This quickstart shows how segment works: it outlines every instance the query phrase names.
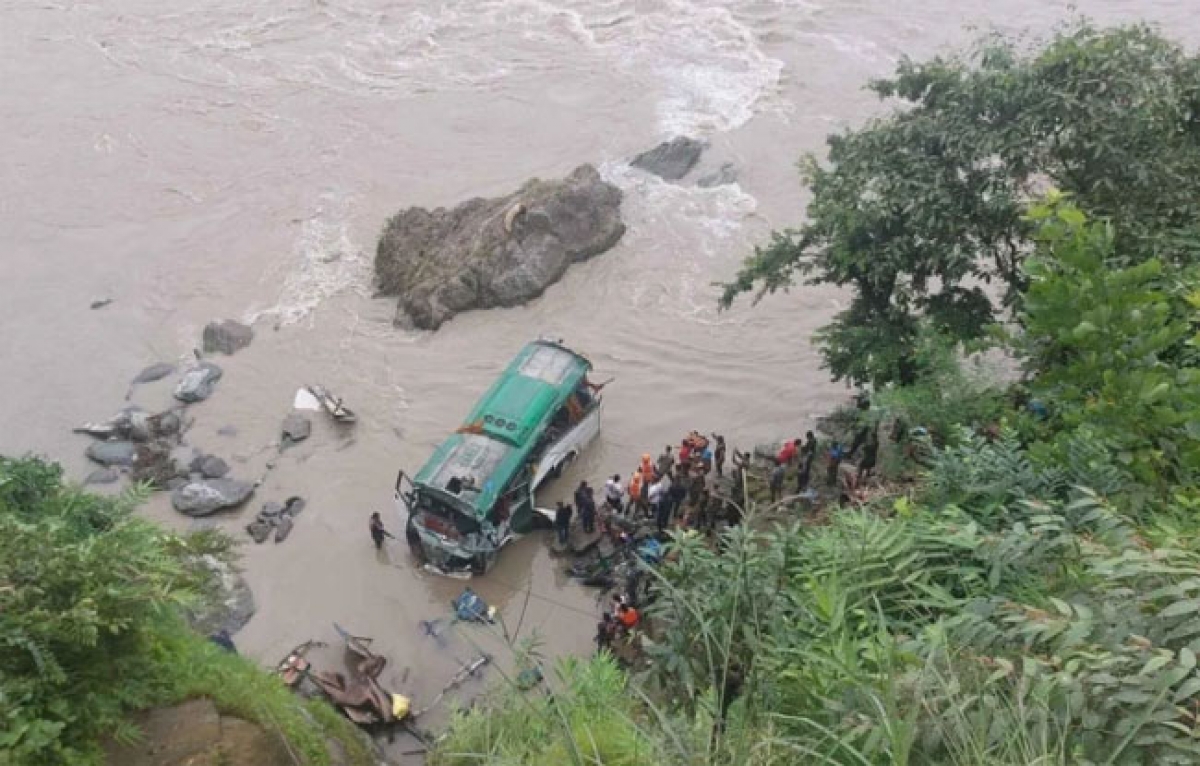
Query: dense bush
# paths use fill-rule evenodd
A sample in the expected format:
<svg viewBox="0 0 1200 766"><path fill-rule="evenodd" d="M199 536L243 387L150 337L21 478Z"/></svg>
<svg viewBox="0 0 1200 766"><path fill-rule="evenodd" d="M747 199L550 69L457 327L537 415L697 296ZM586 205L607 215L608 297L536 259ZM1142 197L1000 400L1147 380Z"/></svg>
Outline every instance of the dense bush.
<svg viewBox="0 0 1200 766"><path fill-rule="evenodd" d="M301 703L288 689L250 662L222 650L190 630L180 618L180 609L207 596L210 571L193 563L200 554L229 555L229 539L208 532L180 538L132 515L142 493L138 490L116 498L100 497L62 483L61 469L39 460L0 458L0 764L7 766L47 766L98 763L101 736L136 737L125 717L130 711L198 696L210 696L222 711L246 718L281 733L304 764L327 764L326 737L338 738L356 764L369 762L369 753L348 724L323 703Z"/></svg>
<svg viewBox="0 0 1200 766"><path fill-rule="evenodd" d="M651 727L665 757L688 763L966 764L1180 764L1200 762L1200 499L1196 492L1200 379L1194 366L1197 286L1185 268L1166 280L1157 260L1145 257L1133 266L1114 266L1112 228L1088 220L1059 197L1031 210L1038 246L1027 262L1020 326L999 335L1026 375L1010 389L963 373L958 343L920 340L916 381L876 392L871 409L849 411L860 427L907 421L932 432L927 454L906 469L919 477L915 487L864 508L837 510L824 525L749 523L724 533L718 547L691 533L676 536L668 563L653 572L655 600L648 609L657 633L645 650L649 661L621 702L623 729ZM484 709L458 724L485 731L497 714ZM628 701L642 693L666 711L656 716ZM581 701L569 686L556 704L570 708ZM522 762L521 748L509 749L496 762ZM580 763L626 762L595 752Z"/></svg>

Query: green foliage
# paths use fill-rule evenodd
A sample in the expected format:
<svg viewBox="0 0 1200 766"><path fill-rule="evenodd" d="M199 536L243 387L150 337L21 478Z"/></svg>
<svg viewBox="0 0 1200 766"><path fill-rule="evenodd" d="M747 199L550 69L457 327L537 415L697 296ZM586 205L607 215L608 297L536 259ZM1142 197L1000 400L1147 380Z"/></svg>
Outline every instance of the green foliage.
<svg viewBox="0 0 1200 766"><path fill-rule="evenodd" d="M723 306L758 286L759 294L789 287L797 278L852 287L852 304L818 335L826 363L835 378L859 383L912 382L919 316L956 341L978 337L997 314L985 285L999 284L1004 305L1015 305L1026 282L1021 267L1035 226L1023 216L1025 204L1048 183L1073 193L1083 211L1111 220L1122 234L1112 254L1118 263L1134 263L1157 251L1173 262L1193 262L1200 247L1200 62L1143 25L1102 30L1084 24L1058 33L1042 50L1026 54L1009 41L992 36L960 57L901 62L894 77L870 85L881 98L902 101L903 108L862 128L829 137L828 162L806 157L800 167L812 194L805 223L797 230L778 232L748 260L722 296Z"/></svg>
<svg viewBox="0 0 1200 766"><path fill-rule="evenodd" d="M108 735L134 735L124 717L131 711L199 696L211 696L218 708L280 732L303 764L326 764L325 737L338 738L354 764L370 763L370 754L350 725L323 703L301 703L288 689L250 662L222 650L190 630L180 618L180 608L195 604L210 585L206 568L193 566L197 555L231 556L231 540L213 532L179 538L131 514L143 494L140 490L115 498L99 497L62 484L60 468L35 459L0 458L0 722L0 763L13 766L99 763L98 739Z"/></svg>
<svg viewBox="0 0 1200 766"><path fill-rule="evenodd" d="M1110 268L1115 239L1112 227L1090 224L1078 210L1054 197L1049 203L1033 208L1029 218L1039 224L1038 251L1026 265L1030 280L1020 317L1023 330L1016 336L1015 347L1034 376L1030 389L1045 401L1052 414L1051 431L1041 457L1051 453L1057 462L1064 462L1077 432L1085 427L1103 441L1113 457L1109 464L1127 476L1127 481L1162 491L1172 485L1194 485L1200 477L1200 368L1182 366L1200 309L1180 295L1200 294L1200 282L1187 272L1176 274L1182 285L1165 288L1162 264L1154 258L1126 268Z"/></svg>
<svg viewBox="0 0 1200 766"><path fill-rule="evenodd" d="M559 665L556 682L561 690L551 694L538 691L522 692L513 685L494 690L484 707L456 713L449 735L430 756L430 766L471 766L482 763L539 766L560 766L564 764L590 764L612 766L655 766L669 762L663 744L637 724L638 706L623 673L609 655L602 655L588 662L566 660Z"/></svg>
<svg viewBox="0 0 1200 766"><path fill-rule="evenodd" d="M110 500L60 485L60 470L37 461L0 458L0 665L1 669L0 715L7 723L0 744L17 763L78 762L93 755L92 739L110 727L126 708L147 692L154 671L147 655L154 641L152 626L157 618L194 595L177 586L186 573L179 560L165 551L167 534L129 515L138 494Z"/></svg>
<svg viewBox="0 0 1200 766"><path fill-rule="evenodd" d="M966 348L938 333L929 325L923 325L915 341L913 359L919 377L906 386L890 385L880 388L871 397L872 408L867 415L874 424L898 423L902 431L916 427L924 428L936 445L952 443L960 434L960 424L967 423L987 425L997 422L1005 414L1006 406L1003 389L998 385L995 374L984 369L968 367L963 360Z"/></svg>

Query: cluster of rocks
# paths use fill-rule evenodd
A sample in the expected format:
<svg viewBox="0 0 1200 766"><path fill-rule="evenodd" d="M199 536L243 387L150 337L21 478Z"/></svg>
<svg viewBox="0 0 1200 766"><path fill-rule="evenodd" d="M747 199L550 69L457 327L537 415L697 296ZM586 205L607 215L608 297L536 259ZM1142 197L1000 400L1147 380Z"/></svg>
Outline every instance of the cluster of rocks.
<svg viewBox="0 0 1200 766"><path fill-rule="evenodd" d="M125 472L135 482L145 482L158 489L170 490L172 503L176 510L191 516L203 516L243 503L253 492L255 484L226 477L230 466L218 456L195 452L188 461L183 455L184 435L190 423L185 419L187 406L210 398L223 374L221 367L198 356L197 360L182 371L173 391L173 397L181 404L164 412L150 413L136 406L126 407L104 422L87 424L74 430L97 438L86 450L87 458L103 466L85 479L85 483L107 483L116 481ZM228 320L210 323L203 331L203 346L207 352L233 353L249 344L254 334L250 327ZM127 400L136 386L161 380L179 371L176 364L156 363L142 370L130 382Z"/></svg>
<svg viewBox="0 0 1200 766"><path fill-rule="evenodd" d="M292 530L295 518L300 514L306 504L302 497L294 496L289 498L282 504L271 502L265 503L253 522L246 526L246 531L255 543L261 544L274 533L274 539L277 544L284 541Z"/></svg>
<svg viewBox="0 0 1200 766"><path fill-rule="evenodd" d="M546 181L534 178L504 197L470 199L450 209L413 207L401 211L387 221L378 243L374 265L379 294L398 297L396 324L434 331L455 314L469 309L516 306L538 297L549 286L561 278L569 266L604 252L621 240L626 228L620 213L622 190L603 179L594 166L584 163L562 179ZM631 159L631 165L673 182L684 178L697 166L706 144L691 138L677 137ZM696 183L703 187L731 183L737 178L733 165L728 163L701 176Z"/></svg>
<svg viewBox="0 0 1200 766"><path fill-rule="evenodd" d="M172 393L181 404L164 412L153 414L131 405L104 422L87 424L75 430L98 439L87 447L86 456L103 467L89 475L85 483L116 482L123 473L138 482L146 482L156 489L168 490L174 510L191 517L203 517L244 504L261 484L230 477L230 466L223 458L197 450L187 451L183 436L191 423L184 418L188 405L210 398L223 373L219 366L198 356L196 362L183 371ZM306 501L293 496L283 504L267 502L245 530L257 544L273 535L277 543L286 539ZM228 320L211 323L204 328L202 343L206 353L232 354L247 346L254 336L251 328ZM313 430L310 418L295 410L285 417L280 428L279 452L309 438ZM178 372L176 365L162 363L148 366L132 379L127 400L136 385L158 381ZM224 435L236 435L236 430L231 425L217 431ZM345 423L346 410L330 415ZM267 462L268 471L276 466L274 461Z"/></svg>

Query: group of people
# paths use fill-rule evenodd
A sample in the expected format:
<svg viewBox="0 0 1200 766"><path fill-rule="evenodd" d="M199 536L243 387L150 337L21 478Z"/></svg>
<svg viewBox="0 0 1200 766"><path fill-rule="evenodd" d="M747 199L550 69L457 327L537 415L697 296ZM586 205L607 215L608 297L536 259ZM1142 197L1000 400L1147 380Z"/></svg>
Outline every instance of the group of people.
<svg viewBox="0 0 1200 766"><path fill-rule="evenodd" d="M603 504L598 506L593 487L583 480L574 492L573 505L559 500L555 508L554 527L559 545L567 545L574 516L577 511L583 532L590 535L596 531L598 519L614 514L627 518L653 518L660 533L667 528L685 506L695 509L704 509L715 494L715 481L724 475L727 447L723 435L713 434L711 440L695 430L682 439L677 449L668 444L656 460L648 453L644 454L627 482L617 473L605 482Z"/></svg>
<svg viewBox="0 0 1200 766"><path fill-rule="evenodd" d="M597 625L597 631L594 639L599 650L612 649L614 641L621 637L628 636L639 626L641 619L638 609L623 596L619 595L613 597L613 609L602 614L601 620Z"/></svg>
<svg viewBox="0 0 1200 766"><path fill-rule="evenodd" d="M605 501L611 511L626 516L653 518L659 531L664 531L679 514L685 503L692 508L703 508L715 493L715 480L723 476L727 447L723 436L714 433L711 439L694 430L682 439L677 449L668 444L656 460L648 453L644 454L627 483L623 482L619 474L615 474L605 484Z"/></svg>
<svg viewBox="0 0 1200 766"><path fill-rule="evenodd" d="M582 528L585 534L592 534L596 528L597 506L593 489L585 480L580 483L574 494L574 507L561 500L557 502L554 520L554 527L559 545L566 545L569 538L572 518L577 507Z"/></svg>
<svg viewBox="0 0 1200 766"><path fill-rule="evenodd" d="M862 480L873 471L876 465L879 447L877 429L864 426L858 430L849 448L834 440L826 452L826 486L839 488L839 500L843 500L854 494ZM779 502L783 495L786 472L789 467L797 466L795 491L798 496L808 490L812 477L813 464L820 451L819 444L812 430L806 432L804 439L798 438L785 442L775 457L768 483L771 503ZM856 468L843 465L843 461L854 458L860 447L863 451Z"/></svg>

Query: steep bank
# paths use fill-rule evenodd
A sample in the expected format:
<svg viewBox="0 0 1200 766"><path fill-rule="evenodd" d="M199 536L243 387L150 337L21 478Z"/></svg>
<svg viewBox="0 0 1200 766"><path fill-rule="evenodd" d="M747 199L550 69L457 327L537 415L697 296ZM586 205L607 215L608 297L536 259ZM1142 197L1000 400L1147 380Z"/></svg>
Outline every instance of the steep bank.
<svg viewBox="0 0 1200 766"><path fill-rule="evenodd" d="M372 745L348 721L323 702L302 699L256 663L211 642L184 622L183 607L219 626L235 626L246 608L235 599L214 611L204 606L229 595L224 581L233 541L210 530L178 536L134 515L140 492L108 499L62 483L60 468L33 458L15 460L0 456L0 687L0 762L8 766L94 765L103 762L102 741L116 739L109 748L111 765L154 764L366 766L377 762ZM144 747L133 741L140 723L157 746ZM209 700L170 714L165 708L200 697Z"/></svg>

